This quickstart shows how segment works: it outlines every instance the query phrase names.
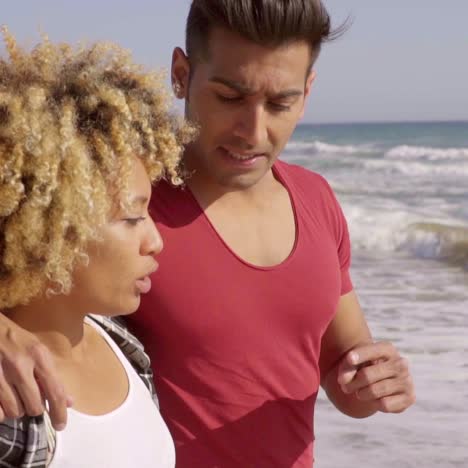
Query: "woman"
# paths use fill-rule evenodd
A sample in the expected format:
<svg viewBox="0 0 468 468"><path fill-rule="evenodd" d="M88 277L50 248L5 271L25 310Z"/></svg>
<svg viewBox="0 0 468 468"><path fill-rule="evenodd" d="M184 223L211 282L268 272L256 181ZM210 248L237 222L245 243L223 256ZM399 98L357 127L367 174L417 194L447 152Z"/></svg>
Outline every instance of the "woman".
<svg viewBox="0 0 468 468"><path fill-rule="evenodd" d="M140 299L151 287L149 276L158 266L154 258L162 249L162 241L147 211L152 182L164 177L180 184L177 170L182 146L189 139L190 129L168 116L166 95L158 77L133 64L127 53L111 43L73 49L67 45L55 45L45 39L30 52L22 51L8 31L3 30L8 57L0 61L0 308L15 322L33 333L49 348L68 394L74 394L73 408L69 409L67 430L57 433L52 430L46 413L36 418L25 417L0 423L0 462L2 466L43 467L173 467L175 454L171 439L152 397L148 359L135 339L106 317L129 314L137 309ZM8 398L19 401L14 391ZM88 317L91 312L100 316Z"/></svg>

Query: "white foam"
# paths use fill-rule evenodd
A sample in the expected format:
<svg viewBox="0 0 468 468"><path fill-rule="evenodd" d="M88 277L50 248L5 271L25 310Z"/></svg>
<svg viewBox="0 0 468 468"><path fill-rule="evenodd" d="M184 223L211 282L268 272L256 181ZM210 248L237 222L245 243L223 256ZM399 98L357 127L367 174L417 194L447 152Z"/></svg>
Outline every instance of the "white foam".
<svg viewBox="0 0 468 468"><path fill-rule="evenodd" d="M423 159L429 161L463 159L468 159L468 148L440 148L417 146L401 145L388 150L383 157L391 159Z"/></svg>
<svg viewBox="0 0 468 468"><path fill-rule="evenodd" d="M430 164L422 162L414 161L388 160L367 160L363 162L365 168L368 169L380 170L395 171L408 176L423 176L430 175L453 176L468 175L468 160L455 164L451 163L447 164Z"/></svg>
<svg viewBox="0 0 468 468"><path fill-rule="evenodd" d="M426 258L443 260L452 258L452 250L462 238L464 229L468 229L467 225L461 221L447 217L443 219L434 217L428 222L429 217L426 213L409 211L408 207L393 200L376 200L375 206L364 207L346 202L342 204L348 223L353 249L372 252L389 252L403 250L421 258ZM432 223L437 227L433 229L425 227Z"/></svg>
<svg viewBox="0 0 468 468"><path fill-rule="evenodd" d="M306 152L309 154L319 154L323 153L332 154L369 154L374 153L378 150L372 144L352 145L339 145L331 144L319 141L312 141L308 142L302 141L291 141L285 148L287 152Z"/></svg>
<svg viewBox="0 0 468 468"><path fill-rule="evenodd" d="M397 250L400 245L405 241L407 227L420 219L415 215L410 213L403 207L393 206L391 210L387 207L376 208L358 206L353 204L342 203L342 207L347 219L353 248L358 250L388 252Z"/></svg>

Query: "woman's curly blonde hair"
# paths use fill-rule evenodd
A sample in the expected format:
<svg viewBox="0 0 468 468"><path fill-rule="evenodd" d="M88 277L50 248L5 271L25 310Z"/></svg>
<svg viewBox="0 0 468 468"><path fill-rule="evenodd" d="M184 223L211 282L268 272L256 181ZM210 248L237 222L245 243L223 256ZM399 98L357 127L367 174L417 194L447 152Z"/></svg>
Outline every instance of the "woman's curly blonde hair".
<svg viewBox="0 0 468 468"><path fill-rule="evenodd" d="M24 304L45 291L66 293L71 289L73 268L79 260L87 261L86 246L89 241L98 237L98 229L107 220L115 195L125 193L130 170L136 155L143 163L152 182L165 177L175 184L180 183L178 168L183 146L191 137L193 130L170 114L170 100L159 74L145 72L143 68L132 63L129 53L114 44L102 43L74 48L65 44L53 44L46 37L29 52L22 50L7 29L2 28L7 56L0 59L0 310Z"/></svg>

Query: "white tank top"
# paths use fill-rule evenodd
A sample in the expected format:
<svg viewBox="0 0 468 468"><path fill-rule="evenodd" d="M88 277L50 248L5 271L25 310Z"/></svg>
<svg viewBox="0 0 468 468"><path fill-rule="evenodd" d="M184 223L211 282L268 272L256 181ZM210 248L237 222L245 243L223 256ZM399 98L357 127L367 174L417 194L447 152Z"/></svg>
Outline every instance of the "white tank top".
<svg viewBox="0 0 468 468"><path fill-rule="evenodd" d="M72 409L68 409L68 420L66 430L57 433L57 440L55 453L49 467L58 468L175 468L175 451L173 442L168 429L151 397L150 393L136 372L118 347L102 328L90 320L85 320L102 335L121 362L127 374L129 385L128 396L118 408L107 414L96 416L81 413Z"/></svg>

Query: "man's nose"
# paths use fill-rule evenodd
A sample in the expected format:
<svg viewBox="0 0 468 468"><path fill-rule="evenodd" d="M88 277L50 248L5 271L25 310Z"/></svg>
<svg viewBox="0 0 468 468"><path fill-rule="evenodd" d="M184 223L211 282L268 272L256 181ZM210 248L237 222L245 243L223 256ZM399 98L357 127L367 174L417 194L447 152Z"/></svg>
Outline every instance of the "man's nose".
<svg viewBox="0 0 468 468"><path fill-rule="evenodd" d="M264 109L262 105L257 104L247 106L238 113L234 131L235 136L240 138L251 148L260 148L264 146L264 143L267 138L267 117Z"/></svg>

